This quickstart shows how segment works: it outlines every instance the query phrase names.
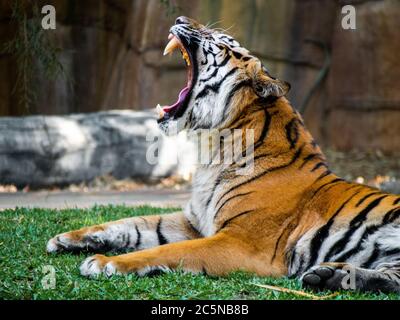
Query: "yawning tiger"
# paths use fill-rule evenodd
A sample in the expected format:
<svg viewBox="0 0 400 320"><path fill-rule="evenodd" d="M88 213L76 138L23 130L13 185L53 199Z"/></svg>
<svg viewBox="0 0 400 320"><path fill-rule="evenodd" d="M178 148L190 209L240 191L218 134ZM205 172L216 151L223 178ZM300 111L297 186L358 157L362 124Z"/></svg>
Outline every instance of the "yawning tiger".
<svg viewBox="0 0 400 320"><path fill-rule="evenodd" d="M254 150L242 161L228 163L199 165L195 174L191 199L184 211L168 215L137 217L121 220L61 234L50 240L47 245L47 252L75 251L88 249L98 251L128 249L131 253L108 257L100 254L87 258L80 267L81 274L87 276L135 273L142 276L157 272L167 272L179 268L189 272L223 276L237 270L251 272L261 276L298 276L304 285L317 289L344 289L343 279L352 271L354 276L354 288L361 291L400 292L400 198L363 185L345 181L329 171L323 154L305 127L301 116L284 97L290 88L288 84L272 77L259 59L253 56L233 38L219 31L210 29L186 17L179 17L170 30L169 43L165 50L165 55L179 48L188 67L188 81L175 104L158 108L160 115L159 125L166 134L172 134L175 128L195 132L201 129L211 129L218 132L227 129L254 130ZM236 169L242 167L250 157L254 162L253 171L246 175L236 175Z"/></svg>

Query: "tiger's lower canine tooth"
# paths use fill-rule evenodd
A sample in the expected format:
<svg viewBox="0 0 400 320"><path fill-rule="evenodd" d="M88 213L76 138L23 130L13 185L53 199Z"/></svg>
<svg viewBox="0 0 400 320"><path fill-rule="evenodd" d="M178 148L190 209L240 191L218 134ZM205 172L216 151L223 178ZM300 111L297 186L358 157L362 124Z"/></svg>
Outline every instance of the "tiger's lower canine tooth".
<svg viewBox="0 0 400 320"><path fill-rule="evenodd" d="M156 110L158 114L160 119L164 117L165 113L165 112L160 105L159 103L156 107Z"/></svg>
<svg viewBox="0 0 400 320"><path fill-rule="evenodd" d="M186 51L182 53L182 56L188 66L190 66L190 60L188 55Z"/></svg>

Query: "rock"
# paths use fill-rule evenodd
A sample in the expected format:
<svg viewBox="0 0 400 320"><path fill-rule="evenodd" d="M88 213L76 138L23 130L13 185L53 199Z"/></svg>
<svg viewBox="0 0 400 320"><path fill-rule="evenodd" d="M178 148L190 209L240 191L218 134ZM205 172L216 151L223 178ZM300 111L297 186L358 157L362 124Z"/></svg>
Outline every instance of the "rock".
<svg viewBox="0 0 400 320"><path fill-rule="evenodd" d="M21 187L28 185L34 188L40 187L78 183L91 180L99 176L111 175L118 179L133 177L139 177L145 179L154 179L175 174L185 175L190 174L192 162L190 149L191 145L183 134L173 137L165 137L160 133L153 112L110 111L106 112L83 114L75 114L68 116L36 116L17 118L8 117L0 119L0 185L14 185ZM149 158L154 155L153 159Z"/></svg>
<svg viewBox="0 0 400 320"><path fill-rule="evenodd" d="M395 180L397 181L392 181L384 182L379 186L382 190L389 193L398 194L400 195L400 181L399 181Z"/></svg>

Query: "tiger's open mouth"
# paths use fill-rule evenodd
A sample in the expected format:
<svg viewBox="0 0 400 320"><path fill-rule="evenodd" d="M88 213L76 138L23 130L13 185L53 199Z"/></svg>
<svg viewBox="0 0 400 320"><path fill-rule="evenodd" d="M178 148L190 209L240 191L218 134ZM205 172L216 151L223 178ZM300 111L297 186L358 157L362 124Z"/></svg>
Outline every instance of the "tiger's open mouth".
<svg viewBox="0 0 400 320"><path fill-rule="evenodd" d="M187 108L190 97L191 91L193 87L194 73L194 60L191 54L190 50L188 50L178 36L170 33L168 39L169 41L164 51L164 56L172 53L178 49L181 51L182 57L186 64L187 68L187 81L186 85L180 92L178 96L178 100L174 104L170 105L163 106L157 105L157 111L159 115L159 122L165 121L172 117L177 118L181 116Z"/></svg>

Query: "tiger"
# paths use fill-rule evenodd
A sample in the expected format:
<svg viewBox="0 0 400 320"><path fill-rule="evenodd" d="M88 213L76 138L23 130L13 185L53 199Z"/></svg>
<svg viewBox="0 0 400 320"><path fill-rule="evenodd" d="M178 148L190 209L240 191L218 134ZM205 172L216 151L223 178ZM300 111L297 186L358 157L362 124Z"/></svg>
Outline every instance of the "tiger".
<svg viewBox="0 0 400 320"><path fill-rule="evenodd" d="M342 179L329 170L326 158L306 127L301 115L286 99L290 84L272 76L262 62L223 30L213 29L186 17L178 17L169 31L169 41L164 54L180 50L187 66L187 86L181 91L175 104L157 108L160 114L159 127L167 136L183 130L196 133L200 130L209 129L217 132L227 129L253 130L254 142L252 151L239 162L198 164L193 178L190 202L180 211L168 214L133 217L59 234L47 242L47 253L82 251L98 253L85 259L80 267L81 275L87 277L122 275L130 273L142 276L178 271L223 277L239 270L263 277L285 277L298 279L301 285L312 290L351 290L390 293L400 293L400 196L386 193L374 188ZM237 174L236 170L251 158L254 163L253 169L246 174ZM107 251L121 253L117 255L105 256ZM346 285L349 275L353 281L352 286Z"/></svg>

